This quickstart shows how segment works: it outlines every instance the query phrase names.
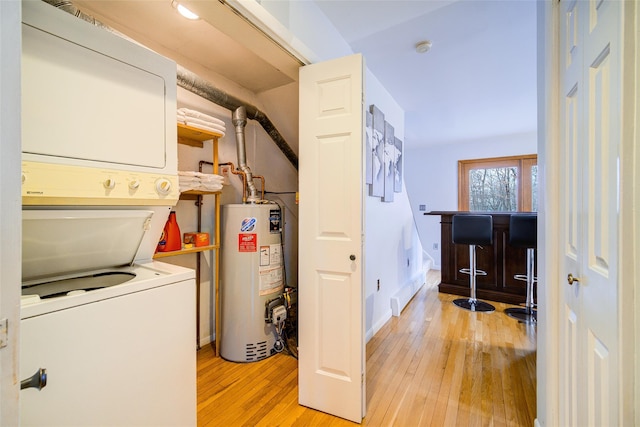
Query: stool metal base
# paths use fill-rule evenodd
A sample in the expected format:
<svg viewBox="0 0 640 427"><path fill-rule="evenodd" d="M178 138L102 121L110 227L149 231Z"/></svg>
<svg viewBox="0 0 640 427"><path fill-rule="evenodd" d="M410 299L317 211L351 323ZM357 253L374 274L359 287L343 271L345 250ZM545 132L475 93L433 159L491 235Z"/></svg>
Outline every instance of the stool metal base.
<svg viewBox="0 0 640 427"><path fill-rule="evenodd" d="M537 311L526 308L508 308L503 311L508 315L508 316L517 320L521 322L530 324L537 323Z"/></svg>
<svg viewBox="0 0 640 427"><path fill-rule="evenodd" d="M460 298L462 299L457 299L452 302L459 307L470 311L477 312L491 312L495 311L495 307L488 303L476 299L466 298Z"/></svg>

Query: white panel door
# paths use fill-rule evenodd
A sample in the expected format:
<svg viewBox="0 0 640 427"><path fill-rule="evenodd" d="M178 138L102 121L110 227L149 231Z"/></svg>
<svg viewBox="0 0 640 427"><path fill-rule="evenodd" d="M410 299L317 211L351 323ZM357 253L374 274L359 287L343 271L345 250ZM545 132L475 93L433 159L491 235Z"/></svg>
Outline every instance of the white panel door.
<svg viewBox="0 0 640 427"><path fill-rule="evenodd" d="M563 265L557 284L562 287L560 310L560 424L566 426L619 425L619 362L620 358L618 288L618 196L619 153L621 142L621 93L622 51L621 47L622 5L617 1L574 1L561 2L560 34L561 134L562 142L561 225Z"/></svg>
<svg viewBox="0 0 640 427"><path fill-rule="evenodd" d="M360 423L364 413L364 372L365 368L363 263L363 161L364 157L363 138L363 60L360 54L303 67L300 72L300 152L299 187L300 191L299 222L299 404Z"/></svg>

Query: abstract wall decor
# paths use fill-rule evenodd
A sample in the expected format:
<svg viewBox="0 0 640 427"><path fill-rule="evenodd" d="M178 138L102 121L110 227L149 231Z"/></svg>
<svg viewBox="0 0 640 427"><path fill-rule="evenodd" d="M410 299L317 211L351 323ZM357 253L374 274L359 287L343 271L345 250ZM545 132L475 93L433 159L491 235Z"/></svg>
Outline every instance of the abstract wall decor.
<svg viewBox="0 0 640 427"><path fill-rule="evenodd" d="M385 129L385 124L384 115L382 111L374 105L370 105L370 110L373 116L372 125L372 182L369 191L370 196L384 197L385 173L384 166L385 152L385 139L384 135Z"/></svg>
<svg viewBox="0 0 640 427"><path fill-rule="evenodd" d="M402 177L403 155L403 142L399 138L395 137L395 158L396 158L394 166L395 171L394 192L398 193L402 192L402 183L403 175Z"/></svg>
<svg viewBox="0 0 640 427"><path fill-rule="evenodd" d="M384 177L384 194L382 200L384 202L392 202L394 199L395 166L395 164L397 159L395 147L394 127L385 121L384 134L384 161L383 165Z"/></svg>
<svg viewBox="0 0 640 427"><path fill-rule="evenodd" d="M373 115L370 111L366 111L365 114L366 118L365 123L365 184L373 184L373 167L372 169L374 152L373 153L372 137L373 139L372 133L373 129L372 128Z"/></svg>

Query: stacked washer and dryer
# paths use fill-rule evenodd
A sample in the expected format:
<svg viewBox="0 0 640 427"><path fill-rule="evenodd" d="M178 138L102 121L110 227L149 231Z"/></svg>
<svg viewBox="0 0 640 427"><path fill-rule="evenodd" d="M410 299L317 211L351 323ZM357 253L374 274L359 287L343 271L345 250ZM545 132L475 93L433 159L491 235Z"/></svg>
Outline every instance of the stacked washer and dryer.
<svg viewBox="0 0 640 427"><path fill-rule="evenodd" d="M21 425L196 425L195 271L151 260L171 207L178 201L176 106L176 63L40 1L23 1L22 99L23 145L22 165L23 239L20 371L23 380L20 398Z"/></svg>

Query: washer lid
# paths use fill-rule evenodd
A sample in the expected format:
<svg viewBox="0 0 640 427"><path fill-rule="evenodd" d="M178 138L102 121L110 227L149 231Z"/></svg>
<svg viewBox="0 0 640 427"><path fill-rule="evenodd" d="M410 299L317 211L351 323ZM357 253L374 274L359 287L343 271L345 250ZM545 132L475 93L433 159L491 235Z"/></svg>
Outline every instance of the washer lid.
<svg viewBox="0 0 640 427"><path fill-rule="evenodd" d="M132 263L145 233L149 227L153 211L143 210L22 210L22 281L55 276L76 272L127 265Z"/></svg>

